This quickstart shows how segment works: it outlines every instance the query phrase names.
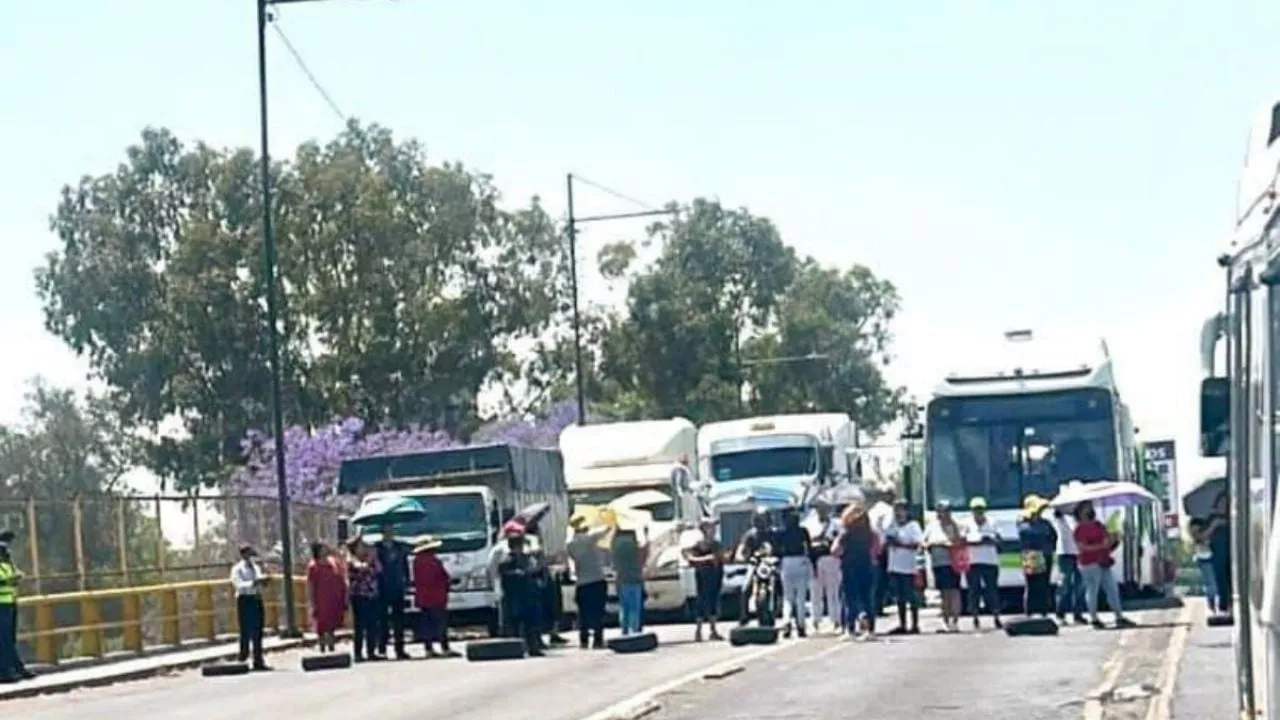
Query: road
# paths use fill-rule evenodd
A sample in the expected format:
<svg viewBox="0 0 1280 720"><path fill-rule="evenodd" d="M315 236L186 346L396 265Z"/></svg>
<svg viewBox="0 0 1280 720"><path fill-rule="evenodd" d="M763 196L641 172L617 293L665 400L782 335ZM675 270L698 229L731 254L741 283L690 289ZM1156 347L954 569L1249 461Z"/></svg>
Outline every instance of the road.
<svg viewBox="0 0 1280 720"><path fill-rule="evenodd" d="M537 716L540 720L595 720L627 716L630 709L648 705L646 720L695 720L709 717L761 720L801 717L856 717L862 720L973 718L988 720L1143 720L1156 684L1177 610L1135 614L1145 627L1121 632L1072 627L1051 638L1010 638L995 632L884 638L868 643L848 643L826 635L764 649L689 642L689 626L656 627L664 644L656 653L623 657L601 651L559 650L549 658L497 663L438 660L367 664L348 671L306 674L298 670L299 653L274 655L275 673L207 680L192 672L110 687L4 703L4 716L33 720L67 720L86 717L127 717L133 720L235 720L300 716L315 720L349 720L353 717L377 717L381 720L487 720L497 717ZM716 680L702 677L709 667L735 665L743 670Z"/></svg>

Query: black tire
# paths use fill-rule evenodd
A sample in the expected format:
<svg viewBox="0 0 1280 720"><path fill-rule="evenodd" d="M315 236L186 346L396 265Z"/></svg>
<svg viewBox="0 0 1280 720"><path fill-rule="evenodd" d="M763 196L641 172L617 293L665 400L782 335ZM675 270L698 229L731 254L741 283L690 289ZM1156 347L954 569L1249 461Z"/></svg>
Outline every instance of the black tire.
<svg viewBox="0 0 1280 720"><path fill-rule="evenodd" d="M522 659L526 657L526 647L523 640L516 638L493 638L467 642L465 655L468 661L475 662Z"/></svg>
<svg viewBox="0 0 1280 720"><path fill-rule="evenodd" d="M305 672L346 669L352 667L352 656L348 653L329 653L304 656L301 661L301 668Z"/></svg>
<svg viewBox="0 0 1280 720"><path fill-rule="evenodd" d="M237 663L218 663L207 665L201 667L201 673L203 677L222 677L246 675L250 672L249 664L236 662Z"/></svg>
<svg viewBox="0 0 1280 720"><path fill-rule="evenodd" d="M741 626L730 629L729 641L732 646L757 645L770 645L778 643L779 631L777 627L765 626Z"/></svg>
<svg viewBox="0 0 1280 720"><path fill-rule="evenodd" d="M1005 633L1010 637L1033 636L1055 636L1059 634L1059 625L1051 618L1027 618L1023 619L1005 621Z"/></svg>
<svg viewBox="0 0 1280 720"><path fill-rule="evenodd" d="M1207 627L1226 627L1234 625L1234 617L1227 615L1212 615L1207 618L1206 623Z"/></svg>
<svg viewBox="0 0 1280 720"><path fill-rule="evenodd" d="M649 652L656 650L659 644L657 634L651 633L641 633L636 635L616 637L610 639L606 642L606 646L615 653L624 654L631 654Z"/></svg>

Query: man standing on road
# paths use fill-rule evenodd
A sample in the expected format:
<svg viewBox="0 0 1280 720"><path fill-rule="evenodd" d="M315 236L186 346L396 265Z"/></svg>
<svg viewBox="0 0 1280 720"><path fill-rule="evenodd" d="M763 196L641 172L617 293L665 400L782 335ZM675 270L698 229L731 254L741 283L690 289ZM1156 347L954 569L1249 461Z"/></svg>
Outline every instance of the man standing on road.
<svg viewBox="0 0 1280 720"><path fill-rule="evenodd" d="M980 628L980 613L982 604L992 614L995 628L1003 628L1000 616L999 575L999 561L998 544L1002 538L996 525L987 515L987 503L984 498L976 497L968 503L973 518L966 533L969 546L970 565L966 572L971 617L975 629Z"/></svg>
<svg viewBox="0 0 1280 720"><path fill-rule="evenodd" d="M572 567L575 584L575 602L577 606L580 648L585 649L589 646L598 649L604 648L604 626L608 592L605 569L606 561L605 551L599 542L611 528L602 527L593 531L588 529L586 518L577 515L571 522L573 536L568 545L567 551Z"/></svg>
<svg viewBox="0 0 1280 720"><path fill-rule="evenodd" d="M382 537L376 549L381 569L379 576L380 618L382 622L382 635L379 639L379 650L381 655L386 656L388 646L393 644L396 660L409 660L405 647L405 609L409 587L409 549L395 538L393 527L386 525L379 529Z"/></svg>
<svg viewBox="0 0 1280 720"><path fill-rule="evenodd" d="M33 678L34 674L26 669L21 659L17 641L18 615L17 596L19 583L23 576L22 572L17 569L11 558L10 546L14 539L13 531L6 530L0 533L0 683L10 683Z"/></svg>
<svg viewBox="0 0 1280 720"><path fill-rule="evenodd" d="M888 573L888 547L885 541L886 533L893 523L894 517L893 507L896 500L896 491L890 484L880 484L875 501L867 512L868 520L878 540L878 553L876 561L872 611L876 617L884 616L890 592Z"/></svg>
<svg viewBox="0 0 1280 720"><path fill-rule="evenodd" d="M831 622L834 629L838 631L843 627L843 612L841 600L841 569L840 560L832 554L832 546L841 531L839 521L832 516L831 506L822 500L813 504L816 514L815 521L810 529L812 540L810 556L814 567L814 581L810 592L813 609L814 627L817 632L820 619L825 615Z"/></svg>
<svg viewBox="0 0 1280 720"><path fill-rule="evenodd" d="M1064 623L1068 612L1078 624L1085 624L1083 583L1078 562L1078 548L1074 538L1074 525L1067 515L1059 510L1054 511L1054 523L1058 536L1056 552L1061 581L1057 601L1057 617L1060 623Z"/></svg>
<svg viewBox="0 0 1280 720"><path fill-rule="evenodd" d="M269 670L264 657L263 642L265 611L261 593L267 582L267 577L256 562L257 554L253 546L243 545L239 550L241 559L232 569L231 580L236 597L236 609L239 632L239 662L248 662L252 654L253 669L257 671Z"/></svg>
<svg viewBox="0 0 1280 720"><path fill-rule="evenodd" d="M525 539L523 527L509 522L504 529L507 537L506 552L494 554L494 558L497 562L496 571L500 578L502 627L504 636L523 639L529 656L541 656L545 654L539 632L539 617L541 601L535 588L533 561L525 551Z"/></svg>

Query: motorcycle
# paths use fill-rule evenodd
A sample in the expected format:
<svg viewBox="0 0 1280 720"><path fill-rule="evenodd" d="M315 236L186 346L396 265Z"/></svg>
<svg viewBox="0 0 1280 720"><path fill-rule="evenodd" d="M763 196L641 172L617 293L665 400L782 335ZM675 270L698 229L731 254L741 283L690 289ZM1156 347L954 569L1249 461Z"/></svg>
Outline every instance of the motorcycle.
<svg viewBox="0 0 1280 720"><path fill-rule="evenodd" d="M751 571L751 596L756 612L757 623L762 627L775 627L779 613L778 601L780 596L778 589L780 581L779 566L779 559L767 551L752 558Z"/></svg>

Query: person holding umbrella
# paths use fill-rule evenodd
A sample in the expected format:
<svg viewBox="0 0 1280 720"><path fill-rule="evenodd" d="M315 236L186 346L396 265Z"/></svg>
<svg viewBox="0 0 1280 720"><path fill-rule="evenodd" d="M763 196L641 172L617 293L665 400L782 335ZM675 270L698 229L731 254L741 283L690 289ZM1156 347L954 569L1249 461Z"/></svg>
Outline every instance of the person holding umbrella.
<svg viewBox="0 0 1280 720"><path fill-rule="evenodd" d="M1099 591L1105 593L1107 601L1115 615L1116 628L1127 628L1135 625L1123 615L1119 589L1113 569L1114 561L1111 555L1119 541L1096 516L1096 512L1092 502L1081 502L1075 506L1073 513L1076 520L1074 536L1078 550L1078 560L1085 587L1085 599L1091 624L1096 629L1104 629L1105 625L1099 620L1097 612Z"/></svg>

